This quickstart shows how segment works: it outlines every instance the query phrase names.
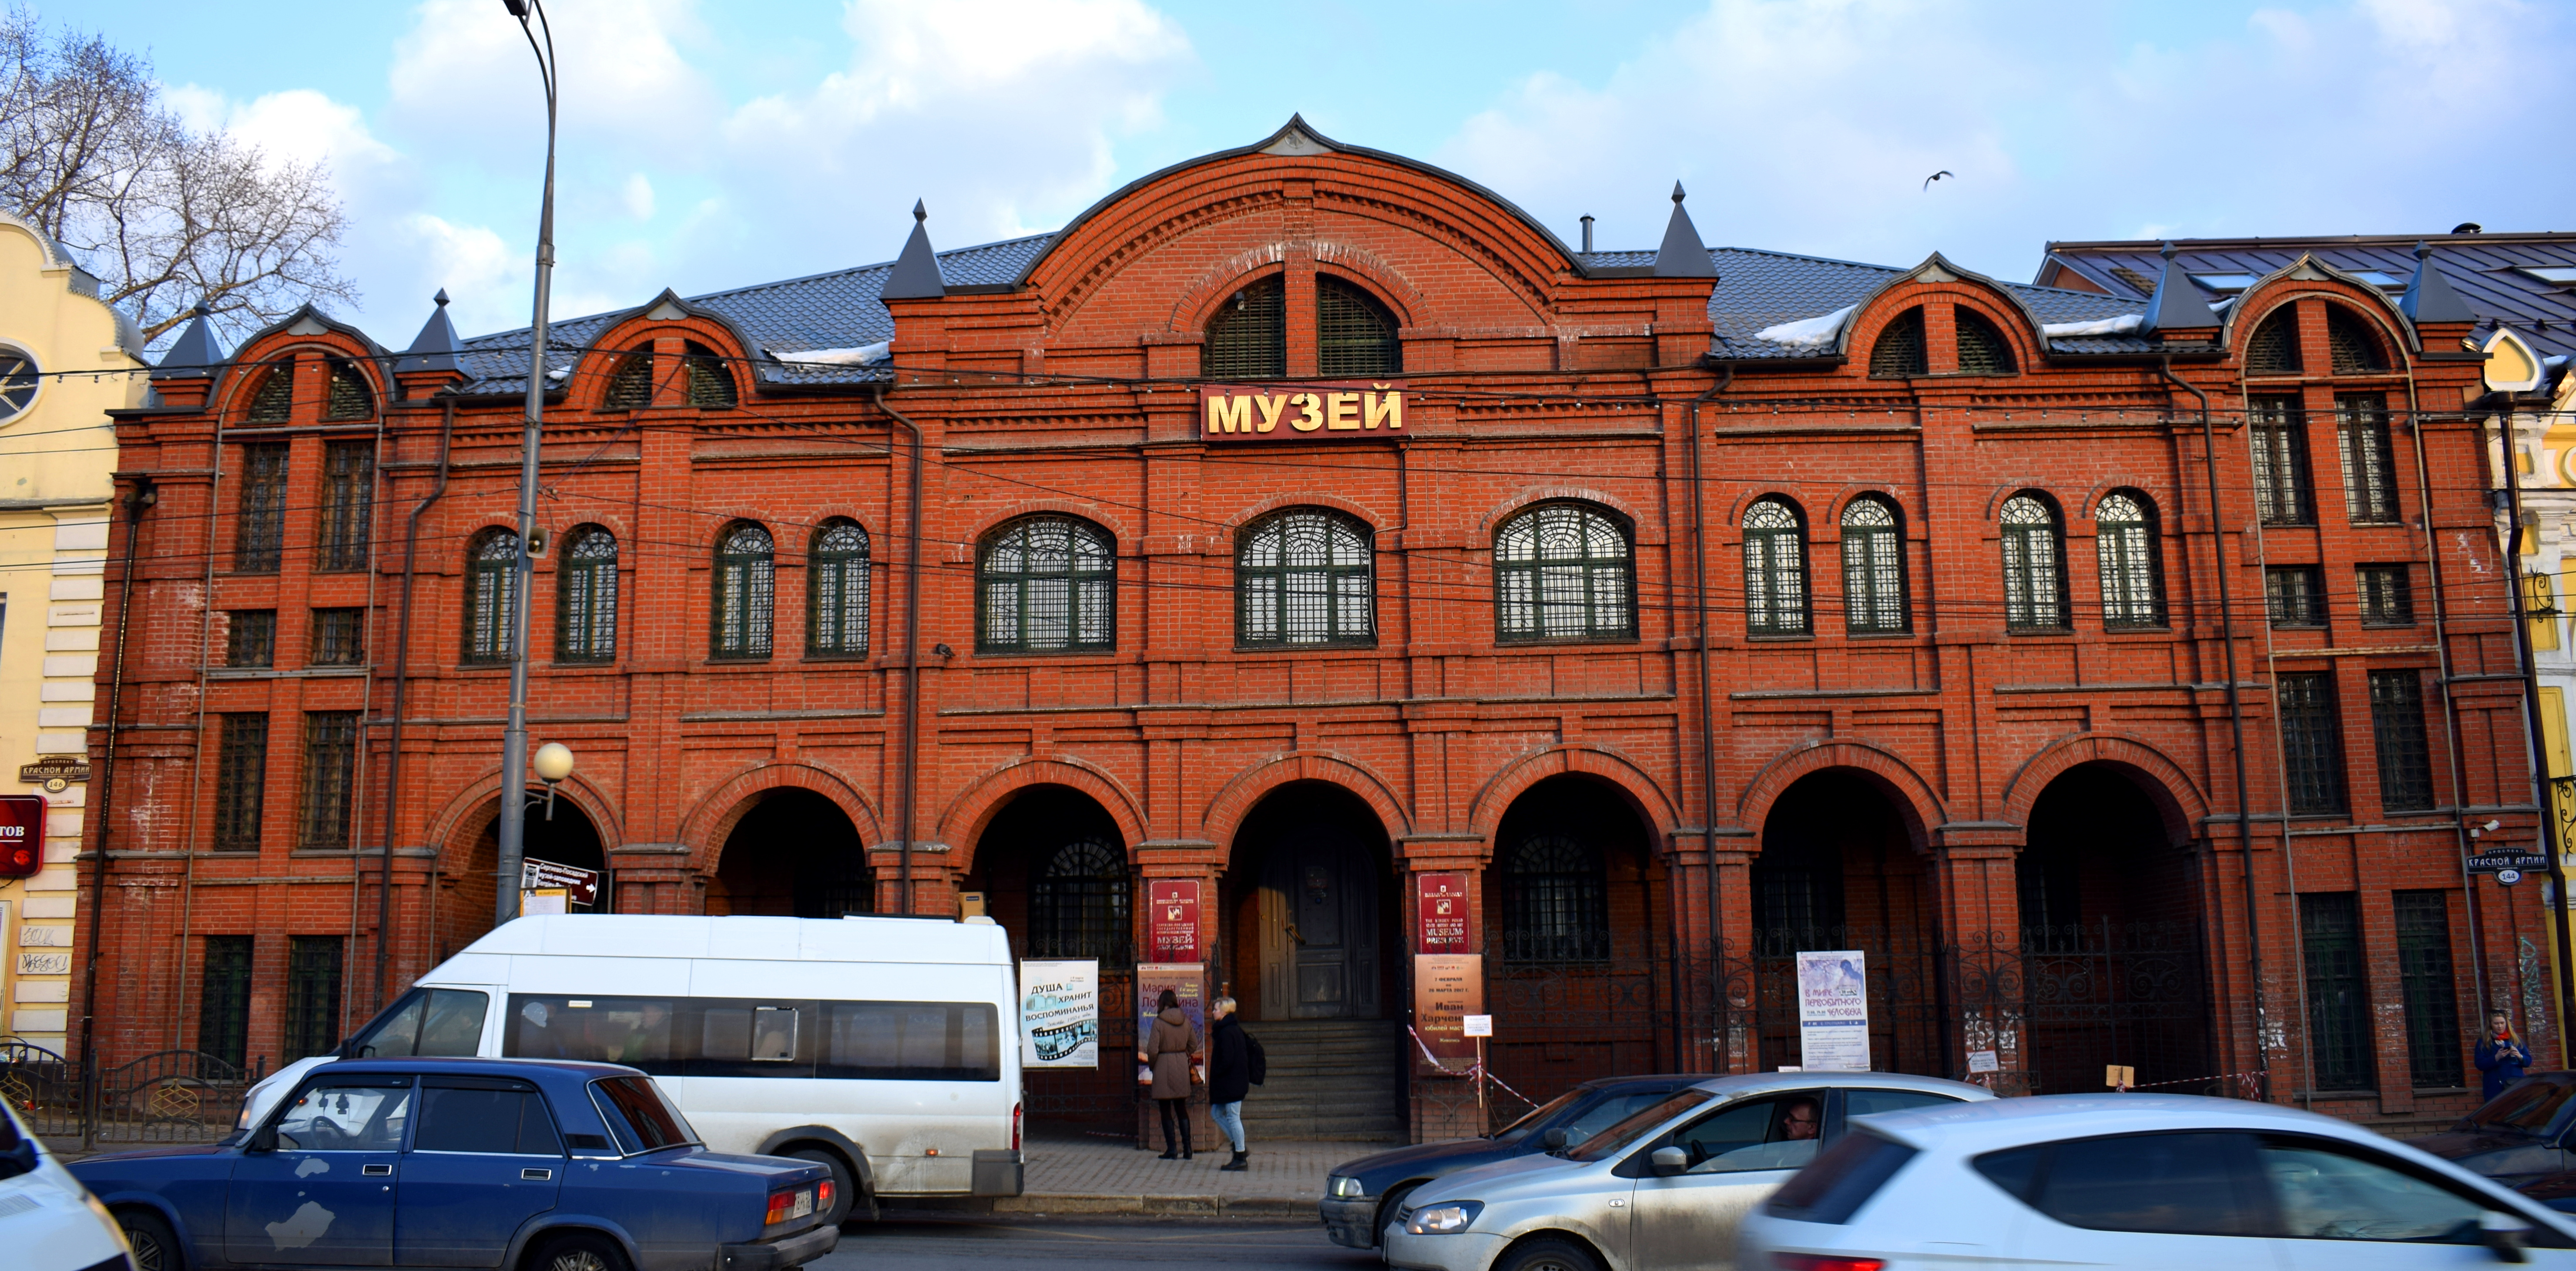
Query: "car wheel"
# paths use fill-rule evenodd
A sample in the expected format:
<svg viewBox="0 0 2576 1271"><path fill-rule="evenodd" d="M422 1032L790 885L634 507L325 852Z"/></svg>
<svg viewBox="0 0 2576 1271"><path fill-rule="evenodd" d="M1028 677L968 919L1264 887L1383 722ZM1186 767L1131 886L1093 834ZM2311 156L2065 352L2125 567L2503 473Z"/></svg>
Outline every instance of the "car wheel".
<svg viewBox="0 0 2576 1271"><path fill-rule="evenodd" d="M1494 1264L1492 1271L1602 1271L1599 1261L1589 1252L1573 1242L1555 1238L1543 1238L1522 1244L1512 1249Z"/></svg>
<svg viewBox="0 0 2576 1271"><path fill-rule="evenodd" d="M573 1233L548 1241L528 1264L528 1271L627 1271L627 1263L622 1250L609 1238L593 1233Z"/></svg>
<svg viewBox="0 0 2576 1271"><path fill-rule="evenodd" d="M115 1214L132 1251L135 1271L184 1271L185 1260L174 1234L166 1222L157 1215L144 1210L125 1210Z"/></svg>
<svg viewBox="0 0 2576 1271"><path fill-rule="evenodd" d="M1377 1242L1381 1248L1386 1244L1385 1235L1388 1228L1396 1223L1406 1200L1421 1184L1417 1182L1397 1186L1386 1193L1377 1212Z"/></svg>
<svg viewBox="0 0 2576 1271"><path fill-rule="evenodd" d="M819 1148L809 1148L785 1154L790 1158L805 1161L825 1167L830 1173L834 1196L833 1206L821 1216L824 1225L837 1226L847 1219L855 1200L855 1191L849 1171L837 1155Z"/></svg>

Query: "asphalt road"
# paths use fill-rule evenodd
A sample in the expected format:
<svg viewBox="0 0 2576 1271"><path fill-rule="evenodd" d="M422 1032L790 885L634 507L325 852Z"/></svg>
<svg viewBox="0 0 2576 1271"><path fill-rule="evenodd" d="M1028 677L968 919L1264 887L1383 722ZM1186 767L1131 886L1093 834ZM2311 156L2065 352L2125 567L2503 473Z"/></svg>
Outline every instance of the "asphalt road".
<svg viewBox="0 0 2576 1271"><path fill-rule="evenodd" d="M1362 1270L1383 1267L1376 1254L1333 1245L1315 1220L1182 1217L1143 1219L1122 1216L1101 1218L913 1219L849 1225L833 1254L807 1265L812 1271L879 1271L890 1265L910 1271L1010 1267L1023 1271L1029 1266L1092 1262L1181 1266L1222 1265L1232 1271L1267 1271L1274 1268Z"/></svg>

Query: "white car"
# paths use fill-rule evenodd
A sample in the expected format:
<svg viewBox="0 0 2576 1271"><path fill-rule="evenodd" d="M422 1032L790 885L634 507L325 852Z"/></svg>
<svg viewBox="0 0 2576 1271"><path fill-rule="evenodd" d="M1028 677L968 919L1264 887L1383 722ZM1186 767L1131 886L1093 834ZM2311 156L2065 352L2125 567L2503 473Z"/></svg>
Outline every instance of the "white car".
<svg viewBox="0 0 2576 1271"><path fill-rule="evenodd" d="M2333 1271L2487 1266L2499 1261L2576 1269L2576 1227L2534 1202L2413 1148L2348 1123L2276 1105L2188 1096L2107 1094L2040 1097L1890 1114L1858 1125L1742 1223L1737 1263L1766 1271L1887 1271L1931 1267L2214 1269Z"/></svg>
<svg viewBox="0 0 2576 1271"><path fill-rule="evenodd" d="M1435 1178L1411 1194L1382 1236L1385 1261L1413 1271L1663 1271L1667 1268L1725 1268L1740 1217L1843 1135L1847 1118L1994 1098L1985 1088L1952 1081L1891 1073L1811 1071L1737 1075L1696 1082L1574 1146L1480 1166Z"/></svg>
<svg viewBox="0 0 2576 1271"><path fill-rule="evenodd" d="M68 1173L0 1100L0 1249L5 1249L7 1265L68 1271L179 1271L177 1254L156 1249L138 1258L111 1213Z"/></svg>

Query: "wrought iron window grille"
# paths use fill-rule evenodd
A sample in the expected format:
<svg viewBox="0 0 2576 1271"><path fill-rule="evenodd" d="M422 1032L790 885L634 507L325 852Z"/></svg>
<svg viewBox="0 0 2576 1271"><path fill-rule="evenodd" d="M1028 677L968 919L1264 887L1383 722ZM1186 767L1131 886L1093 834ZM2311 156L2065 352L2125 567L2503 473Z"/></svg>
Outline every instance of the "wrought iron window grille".
<svg viewBox="0 0 2576 1271"><path fill-rule="evenodd" d="M559 596L556 616L558 662L596 664L612 662L616 659L619 585L619 548L614 534L599 526L577 527L569 537L559 567Z"/></svg>
<svg viewBox="0 0 2576 1271"><path fill-rule="evenodd" d="M1099 527L1066 516L1037 516L1014 522L988 536L978 554L978 649L983 652L1006 653L1102 652L1115 648L1115 554L1112 539Z"/></svg>
<svg viewBox="0 0 2576 1271"><path fill-rule="evenodd" d="M1298 508L1274 513L1245 528L1237 547L1237 642L1243 647L1364 647L1375 644L1372 534L1368 526L1347 515L1326 509Z"/></svg>
<svg viewBox="0 0 2576 1271"><path fill-rule="evenodd" d="M246 444L241 449L241 469L236 521L233 570L243 574L265 574L278 572L282 556L286 484L289 447L284 441Z"/></svg>
<svg viewBox="0 0 2576 1271"><path fill-rule="evenodd" d="M1595 506L1577 503L1550 503L1528 509L1506 521L1496 533L1494 551L1496 634L1500 642L1570 641L1632 638L1637 634L1633 551L1626 525Z"/></svg>
<svg viewBox="0 0 2576 1271"><path fill-rule="evenodd" d="M2163 629L2167 622L2158 530L2152 504L2133 492L2121 491L2105 496L2096 507L2097 545L2104 624L2110 630Z"/></svg>
<svg viewBox="0 0 2576 1271"><path fill-rule="evenodd" d="M470 663L502 662L510 659L515 631L513 610L517 600L514 567L518 550L518 534L505 528L487 529L475 539L468 555L464 604L465 662Z"/></svg>
<svg viewBox="0 0 2576 1271"><path fill-rule="evenodd" d="M1852 634L1898 634L1910 631L1910 610L1907 599L1904 550L1900 520L1894 508L1878 498L1861 497L1847 504L1840 520L1847 630Z"/></svg>
<svg viewBox="0 0 2576 1271"><path fill-rule="evenodd" d="M1743 518L1746 622L1749 636L1804 636L1811 633L1809 594L1803 516L1795 506L1780 498L1762 498L1748 507Z"/></svg>
<svg viewBox="0 0 2576 1271"><path fill-rule="evenodd" d="M774 540L764 526L744 521L728 528L717 546L713 572L714 593L711 608L711 658L727 660L761 660L771 656L774 608Z"/></svg>
<svg viewBox="0 0 2576 1271"><path fill-rule="evenodd" d="M374 474L374 442L365 440L331 441L324 446L324 478L317 520L314 565L315 572L342 572L362 570L369 564Z"/></svg>
<svg viewBox="0 0 2576 1271"><path fill-rule="evenodd" d="M255 852L260 848L269 724L266 713L228 713L221 716L216 787L213 846L216 851Z"/></svg>
<svg viewBox="0 0 2576 1271"><path fill-rule="evenodd" d="M824 657L864 655L868 648L871 574L870 539L863 528L849 520L828 521L815 535L809 555L808 582L808 656Z"/></svg>
<svg viewBox="0 0 2576 1271"><path fill-rule="evenodd" d="M1202 352L1201 375L1217 379L1275 378L1285 374L1285 279L1275 275L1249 283L1221 305L1206 323Z"/></svg>
<svg viewBox="0 0 2576 1271"><path fill-rule="evenodd" d="M2001 513L2001 536L2007 629L2018 632L2062 632L2071 629L2070 603L2064 578L2062 539L2055 511L2038 497L2025 494L2006 500Z"/></svg>
<svg viewBox="0 0 2576 1271"><path fill-rule="evenodd" d="M2295 398L2284 396L2261 396L2250 399L2248 437L2252 453L2258 515L2266 525L2309 525L2315 522L2315 505L2304 416Z"/></svg>

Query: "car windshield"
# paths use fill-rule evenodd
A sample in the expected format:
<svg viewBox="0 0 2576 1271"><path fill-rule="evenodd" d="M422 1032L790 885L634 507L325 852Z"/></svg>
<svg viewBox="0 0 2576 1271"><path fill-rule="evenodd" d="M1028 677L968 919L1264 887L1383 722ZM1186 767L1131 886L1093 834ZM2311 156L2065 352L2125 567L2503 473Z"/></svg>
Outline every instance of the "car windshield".
<svg viewBox="0 0 2576 1271"><path fill-rule="evenodd" d="M2571 1096L2576 1096L2576 1086L2552 1081L2526 1081L2509 1089L2464 1118L2464 1125L2474 1128L2510 1130L2533 1134L2544 1134L2570 1107Z"/></svg>
<svg viewBox="0 0 2576 1271"><path fill-rule="evenodd" d="M489 999L485 993L447 989L415 989L368 1025L343 1048L345 1058L406 1056L471 1057L477 1050Z"/></svg>
<svg viewBox="0 0 2576 1271"><path fill-rule="evenodd" d="M1579 1089L1563 1094L1486 1137L1500 1141L1514 1141L1526 1135L1576 1102L1585 1093Z"/></svg>
<svg viewBox="0 0 2576 1271"><path fill-rule="evenodd" d="M1566 1149L1563 1154L1568 1159L1587 1162L1600 1160L1622 1151L1639 1139L1653 1132L1668 1122L1712 1100L1715 1096L1706 1091L1690 1089L1678 1092L1630 1116L1578 1145Z"/></svg>
<svg viewBox="0 0 2576 1271"><path fill-rule="evenodd" d="M592 1082L596 1104L617 1137L622 1150L628 1154L698 1143L698 1138L678 1109L664 1097L650 1077L613 1077Z"/></svg>

